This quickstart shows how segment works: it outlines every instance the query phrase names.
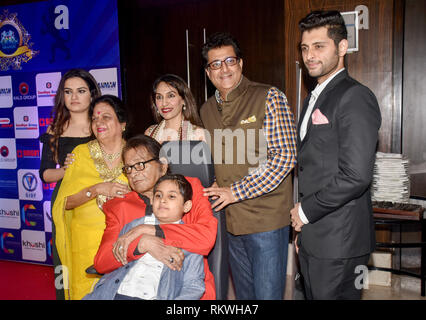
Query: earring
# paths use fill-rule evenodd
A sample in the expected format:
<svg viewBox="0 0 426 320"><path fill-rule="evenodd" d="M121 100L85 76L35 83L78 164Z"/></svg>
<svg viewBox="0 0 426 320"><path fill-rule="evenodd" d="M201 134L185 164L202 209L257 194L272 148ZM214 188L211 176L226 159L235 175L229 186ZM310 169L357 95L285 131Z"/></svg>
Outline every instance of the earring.
<svg viewBox="0 0 426 320"><path fill-rule="evenodd" d="M185 112L186 108L185 103L184 105L183 103L183 108L182 108Z"/></svg>

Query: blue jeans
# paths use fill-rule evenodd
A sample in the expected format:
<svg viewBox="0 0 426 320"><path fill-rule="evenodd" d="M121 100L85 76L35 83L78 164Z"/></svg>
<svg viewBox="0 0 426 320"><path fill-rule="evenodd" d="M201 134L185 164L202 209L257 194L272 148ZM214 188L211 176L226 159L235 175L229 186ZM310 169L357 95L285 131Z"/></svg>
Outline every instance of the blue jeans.
<svg viewBox="0 0 426 320"><path fill-rule="evenodd" d="M284 295L286 276L288 248L289 234L289 225L283 228L271 231L245 235L236 236L228 233L229 249L229 259L235 291L236 299L241 300L282 300Z"/></svg>

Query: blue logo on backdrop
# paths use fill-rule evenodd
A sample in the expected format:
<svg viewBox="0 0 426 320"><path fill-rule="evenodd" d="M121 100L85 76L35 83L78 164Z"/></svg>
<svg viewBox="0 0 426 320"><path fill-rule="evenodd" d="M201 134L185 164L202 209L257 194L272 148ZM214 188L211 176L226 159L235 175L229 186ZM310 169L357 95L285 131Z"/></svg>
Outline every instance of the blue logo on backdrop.
<svg viewBox="0 0 426 320"><path fill-rule="evenodd" d="M14 130L13 111L10 109L4 109L0 108L0 138L14 138Z"/></svg>
<svg viewBox="0 0 426 320"><path fill-rule="evenodd" d="M32 192L35 190L36 190L38 182L37 181L36 177L31 173L26 173L22 178L22 183L24 187L27 191Z"/></svg>
<svg viewBox="0 0 426 320"><path fill-rule="evenodd" d="M4 10L3 14L0 17L0 71L7 71L11 67L16 70L22 69L21 64L27 62L39 53L31 49L32 43L28 43L31 37L21 23L17 18L18 13L13 13L9 14L8 10Z"/></svg>
<svg viewBox="0 0 426 320"><path fill-rule="evenodd" d="M9 153L9 149L5 146L3 146L0 148L0 152L3 157L7 157Z"/></svg>
<svg viewBox="0 0 426 320"><path fill-rule="evenodd" d="M0 37L0 41L1 51L6 55L11 55L16 52L19 46L19 42L20 38L18 31L13 25L5 24L0 30L1 30Z"/></svg>
<svg viewBox="0 0 426 320"><path fill-rule="evenodd" d="M21 72L13 75L12 87L13 97L13 103L14 107L21 106L33 106L37 105L36 97L36 85L35 81L36 73L28 72Z"/></svg>

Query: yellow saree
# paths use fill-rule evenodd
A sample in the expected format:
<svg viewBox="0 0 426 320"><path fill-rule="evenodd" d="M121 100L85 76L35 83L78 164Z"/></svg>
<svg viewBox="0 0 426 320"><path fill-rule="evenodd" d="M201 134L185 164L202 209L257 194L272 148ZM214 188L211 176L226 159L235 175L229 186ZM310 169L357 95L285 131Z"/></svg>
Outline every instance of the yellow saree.
<svg viewBox="0 0 426 320"><path fill-rule="evenodd" d="M113 181L128 184L127 178L121 172L122 163L114 169L108 168L103 158L99 144L96 139L85 144L79 145L73 151L75 161L67 168L52 209L53 221L56 228L56 235L55 244L62 264L65 299L79 300L89 293L100 277L96 275L86 274L85 270L92 265L100 243L105 227L105 216L97 204L104 202L105 198L100 197L91 200L71 210L65 210L67 197L79 192L83 189L99 183Z"/></svg>

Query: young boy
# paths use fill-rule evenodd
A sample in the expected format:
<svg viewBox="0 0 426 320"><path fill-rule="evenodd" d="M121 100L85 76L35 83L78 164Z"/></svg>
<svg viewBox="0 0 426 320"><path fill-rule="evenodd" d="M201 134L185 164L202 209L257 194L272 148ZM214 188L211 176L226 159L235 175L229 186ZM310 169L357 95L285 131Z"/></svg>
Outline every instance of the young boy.
<svg viewBox="0 0 426 320"><path fill-rule="evenodd" d="M140 299L147 300L193 300L200 299L205 290L204 279L204 263L201 255L183 251L185 255L181 271L173 271L147 253L141 258L123 266L102 277L94 288L93 292L85 296L83 300L136 300ZM134 220L122 229L120 236L139 224L160 224L183 223L180 218L192 208L192 189L190 183L181 175L166 175L160 178L154 187L154 196L152 205L154 216L147 216Z"/></svg>

